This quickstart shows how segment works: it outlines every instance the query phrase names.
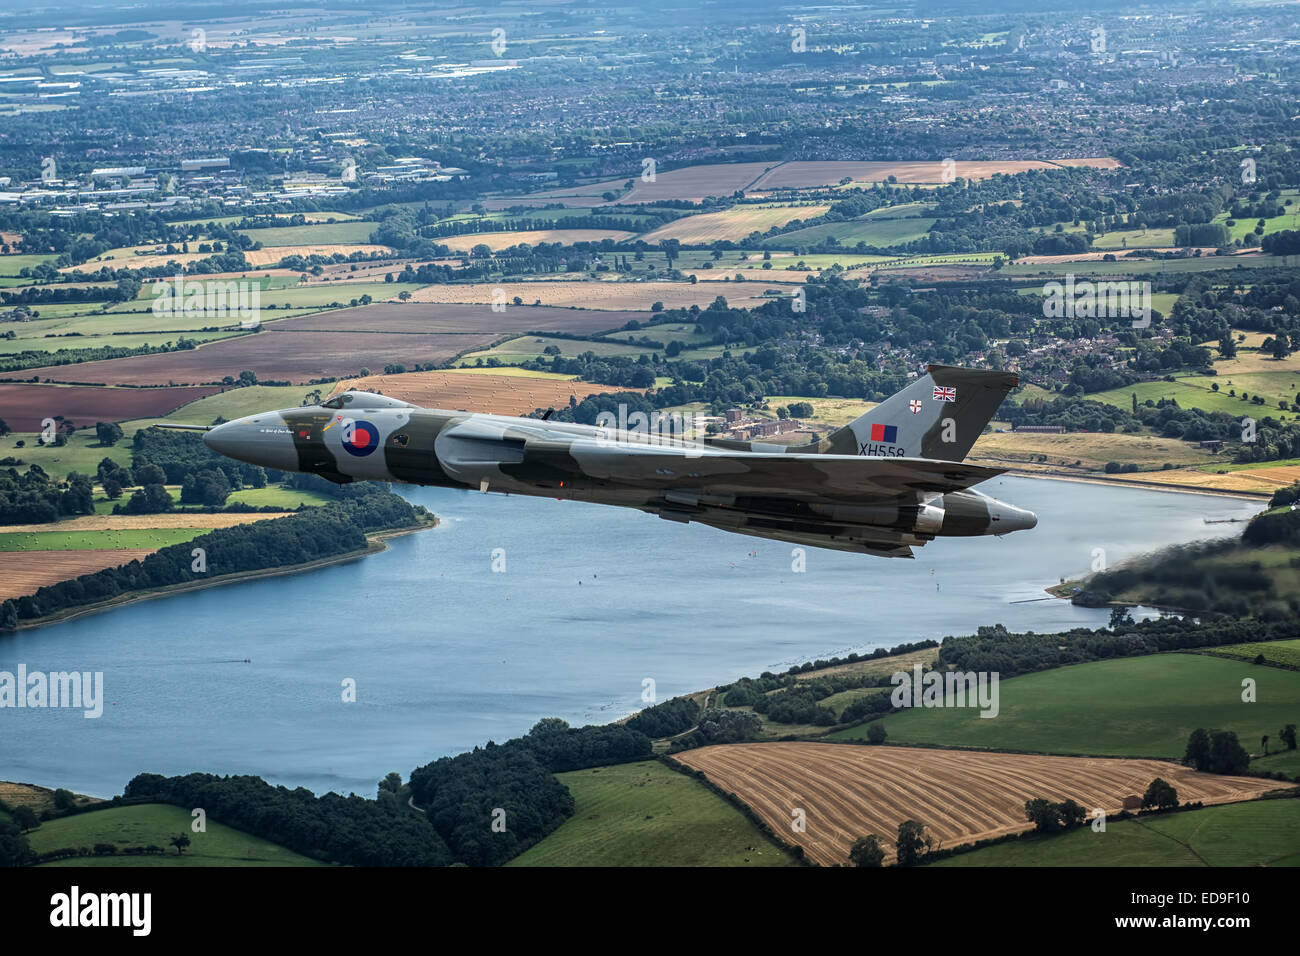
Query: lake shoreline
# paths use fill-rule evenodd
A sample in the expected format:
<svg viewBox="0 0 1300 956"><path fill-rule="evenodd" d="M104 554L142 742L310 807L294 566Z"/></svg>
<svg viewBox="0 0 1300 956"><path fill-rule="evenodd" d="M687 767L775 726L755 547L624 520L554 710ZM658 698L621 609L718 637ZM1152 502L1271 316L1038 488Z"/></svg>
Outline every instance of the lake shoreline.
<svg viewBox="0 0 1300 956"><path fill-rule="evenodd" d="M233 573L204 581L188 582L148 591L130 592L92 604L19 624L11 633L67 622L123 606L245 581L297 574L358 560L387 550L386 540L434 528L439 524L435 515L430 522L367 534L367 548L355 550L305 563Z"/></svg>

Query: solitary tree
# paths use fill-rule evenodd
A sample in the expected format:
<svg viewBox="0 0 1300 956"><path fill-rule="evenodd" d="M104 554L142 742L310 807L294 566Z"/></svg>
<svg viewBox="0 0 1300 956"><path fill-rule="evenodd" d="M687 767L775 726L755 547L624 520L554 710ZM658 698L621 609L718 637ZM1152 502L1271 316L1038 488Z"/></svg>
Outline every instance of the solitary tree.
<svg viewBox="0 0 1300 956"><path fill-rule="evenodd" d="M39 817L29 806L22 805L14 808L11 812L11 816L21 831L25 832L34 829L40 825Z"/></svg>
<svg viewBox="0 0 1300 956"><path fill-rule="evenodd" d="M1289 724L1279 731L1278 735L1287 746L1287 749L1293 750L1297 749L1297 734L1296 736L1297 726L1294 724Z"/></svg>
<svg viewBox="0 0 1300 956"><path fill-rule="evenodd" d="M899 825L896 846L898 866L909 866L917 864L931 848L933 841L925 832L924 825L918 821L912 820L907 820Z"/></svg>
<svg viewBox="0 0 1300 956"><path fill-rule="evenodd" d="M1163 810L1177 807L1179 803L1176 790L1172 785L1160 778L1155 778L1148 787L1144 795L1142 803L1143 809L1156 808Z"/></svg>
<svg viewBox="0 0 1300 956"><path fill-rule="evenodd" d="M1249 768L1250 758L1248 752L1241 745L1235 732L1215 730L1210 734L1209 767L1211 772L1230 775L1244 774Z"/></svg>
<svg viewBox="0 0 1300 956"><path fill-rule="evenodd" d="M111 422L97 422L95 428L100 444L104 446L112 446L123 437L123 431L118 424Z"/></svg>
<svg viewBox="0 0 1300 956"><path fill-rule="evenodd" d="M183 854L184 849L190 845L191 841L187 834L182 833L177 836L170 839L170 844L176 848L179 856Z"/></svg>
<svg viewBox="0 0 1300 956"><path fill-rule="evenodd" d="M1204 728L1198 728L1190 735L1183 760L1184 763L1199 771L1205 772L1209 766L1209 734Z"/></svg>
<svg viewBox="0 0 1300 956"><path fill-rule="evenodd" d="M1032 823L1039 832L1051 833L1061 829L1061 814L1058 805L1044 798L1035 798L1025 802L1025 811L1027 820Z"/></svg>
<svg viewBox="0 0 1300 956"><path fill-rule="evenodd" d="M877 868L882 866L885 852L876 835L872 834L860 838L852 845L849 855L850 860L856 867L873 867Z"/></svg>
<svg viewBox="0 0 1300 956"><path fill-rule="evenodd" d="M1087 811L1083 806L1071 799L1067 799L1058 805L1058 810L1060 814L1062 825L1067 828L1072 828L1083 824L1087 817Z"/></svg>

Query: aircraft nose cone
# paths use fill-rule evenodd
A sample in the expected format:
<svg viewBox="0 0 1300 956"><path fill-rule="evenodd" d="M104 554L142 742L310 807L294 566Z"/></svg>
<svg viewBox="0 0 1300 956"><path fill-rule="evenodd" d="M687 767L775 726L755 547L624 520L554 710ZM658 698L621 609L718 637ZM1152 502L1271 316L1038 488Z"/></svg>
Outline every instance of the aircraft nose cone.
<svg viewBox="0 0 1300 956"><path fill-rule="evenodd" d="M218 454L241 461L269 468L284 470L298 470L297 454L290 431L281 421L265 416L256 416L221 424L204 433L203 440L206 446Z"/></svg>
<svg viewBox="0 0 1300 956"><path fill-rule="evenodd" d="M235 457L230 453L240 444L235 422L227 422L209 430L203 434L203 441L206 446L213 451L229 457Z"/></svg>
<svg viewBox="0 0 1300 956"><path fill-rule="evenodd" d="M999 534L1032 529L1037 525L1037 516L1030 511L1003 504L998 510L998 519L995 525L996 531Z"/></svg>

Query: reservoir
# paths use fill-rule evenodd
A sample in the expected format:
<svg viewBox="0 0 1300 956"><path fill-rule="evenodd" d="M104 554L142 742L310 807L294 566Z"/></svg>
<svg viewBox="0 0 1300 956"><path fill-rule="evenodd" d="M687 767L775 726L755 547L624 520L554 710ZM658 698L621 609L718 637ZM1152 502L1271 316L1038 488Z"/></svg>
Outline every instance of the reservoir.
<svg viewBox="0 0 1300 956"><path fill-rule="evenodd" d="M80 710L0 710L0 778L112 797L138 772L255 774L277 784L373 796L378 779L487 742L521 735L543 716L560 716L575 725L613 721L641 707L650 688L658 701L763 671L908 641L970 633L981 624L1042 632L1106 624L1108 613L1042 597L1047 586L1164 545L1240 533L1243 524L1205 524L1205 519L1247 518L1263 504L1227 498L1004 476L979 486L986 494L1038 513L1038 528L1000 538L940 539L918 550L916 560L885 559L807 547L802 572L792 571L792 546L596 505L425 488L398 489L441 517L439 528L391 540L384 553L302 574L248 581L136 604L0 639L0 670L104 672L103 717L86 720ZM355 702L343 701L347 681L355 681Z"/></svg>

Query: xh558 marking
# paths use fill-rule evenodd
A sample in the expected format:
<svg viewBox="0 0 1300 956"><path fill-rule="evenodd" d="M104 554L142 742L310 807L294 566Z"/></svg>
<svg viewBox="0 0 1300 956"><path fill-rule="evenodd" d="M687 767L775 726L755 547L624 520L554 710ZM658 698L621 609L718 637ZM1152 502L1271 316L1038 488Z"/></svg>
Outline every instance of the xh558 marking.
<svg viewBox="0 0 1300 956"><path fill-rule="evenodd" d="M381 395L350 390L317 405L257 414L204 430L204 443L225 456L270 468L316 474L336 483L374 480L551 497L635 508L674 521L703 523L723 530L807 545L892 557L913 557L912 548L941 536L999 535L1036 526L1036 515L981 494L971 487L1005 471L962 462L1018 378L1010 373L930 365L927 374L848 425L816 441L794 446L718 439L698 442L597 426L423 408Z"/></svg>

